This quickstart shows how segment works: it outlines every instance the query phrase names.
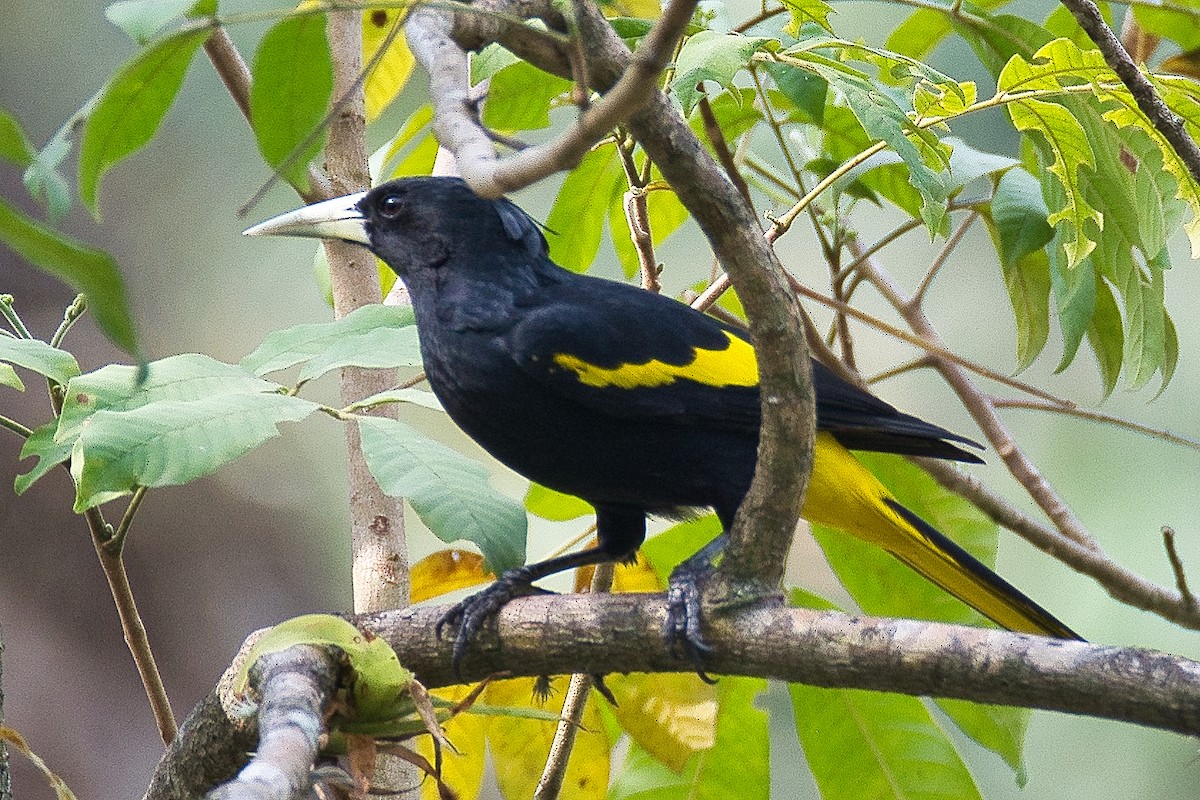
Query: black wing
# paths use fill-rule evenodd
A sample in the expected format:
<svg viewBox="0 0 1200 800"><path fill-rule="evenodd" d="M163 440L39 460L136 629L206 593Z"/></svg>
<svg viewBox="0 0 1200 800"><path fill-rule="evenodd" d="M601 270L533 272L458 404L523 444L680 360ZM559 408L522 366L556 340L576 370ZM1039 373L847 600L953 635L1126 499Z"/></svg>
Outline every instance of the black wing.
<svg viewBox="0 0 1200 800"><path fill-rule="evenodd" d="M515 360L530 375L570 400L618 419L670 417L684 423L757 434L761 419L756 363L746 332L723 324L672 299L623 284L575 275L573 280L546 289L552 297L539 299L537 310L527 315L510 333L508 344ZM844 380L815 360L813 370L818 429L831 432L846 448L978 462L982 460L949 442L981 447L976 442L902 412Z"/></svg>

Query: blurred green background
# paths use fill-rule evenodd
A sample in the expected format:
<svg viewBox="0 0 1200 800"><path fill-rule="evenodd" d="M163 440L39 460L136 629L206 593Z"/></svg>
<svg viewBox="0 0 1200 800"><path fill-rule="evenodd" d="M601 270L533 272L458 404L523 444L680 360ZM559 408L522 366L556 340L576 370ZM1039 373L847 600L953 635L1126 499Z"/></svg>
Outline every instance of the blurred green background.
<svg viewBox="0 0 1200 800"><path fill-rule="evenodd" d="M76 210L63 226L70 234L109 250L123 266L145 349L153 359L190 350L236 362L274 328L329 318L312 276L311 243L243 239L247 224L298 204L290 190L277 188L244 220L235 213L267 177L248 127L201 55L155 143L108 175L101 190L102 225ZM342 430L320 415L207 479L149 494L126 550L129 571L172 699L181 717L214 683L247 632L299 613L350 608ZM21 498L0 490L0 622L4 635L5 717L84 799L140 796L161 750L84 525L71 511L67 476L54 473ZM1184 563L1200 576L1200 520L1197 515L1200 454L1096 424L1026 410L1004 415L1031 456L1114 558L1155 582L1174 583L1159 535L1163 524L1175 526ZM1020 790L1000 760L967 744L972 767L987 798L1192 798L1200 791L1200 762L1192 740L1127 725L1038 713L1027 739L1028 785ZM39 147L134 50L127 38L104 19L100 4L63 0L52 4L7 3L0 38L0 105L16 115ZM1151 615L1115 603L1103 590L1007 534L997 563L999 571L1092 641L1153 647L1200 658L1200 638ZM953 349L1002 370L1013 369L1015 337L1002 282L983 226L976 226L936 281L926 308ZM1157 384L1135 394L1119 391L1102 406L1108 412L1193 436L1200 436L1200 335L1196 326L1200 271L1179 241L1166 295L1182 341L1180 369L1172 384L1151 403ZM11 292L33 332L48 337L74 293L0 251L0 292ZM950 393L932 374L920 371L881 384L879 394L898 406L968 435L977 433ZM1054 341L1022 378L1089 406L1100 400L1099 379L1087 353L1062 375L1052 374L1059 352ZM708 271L711 256L694 228L685 229L660 249L667 290L675 294ZM877 41L904 13L894 6L840 5L838 32ZM882 253L883 262L912 287L940 247L914 232ZM776 798L815 796L792 738L773 757ZM779 244L784 263L818 289L825 279L813 238L798 228ZM861 363L867 375L912 357L909 347L855 327ZM791 568L796 581L843 600L810 541L800 536ZM122 358L85 320L67 339L85 371ZM981 117L954 131L981 149L1008 152L1015 142L1003 118ZM35 425L49 418L46 400L33 383L25 394L3 391L2 413ZM1031 514L1034 507L993 458L973 471ZM375 146L391 134L424 92L420 74L400 102L372 133ZM862 207L854 220L868 244L900 221L892 212ZM965 48L940 50L935 64L956 77L981 77ZM3 197L33 211L15 170L0 168ZM518 196L528 210L544 218L555 188L544 184ZM20 797L52 796L31 770L14 764ZM544 555L567 528L537 528L530 557ZM433 413L417 410L414 418L479 454ZM10 482L20 442L0 435L0 461ZM248 58L265 25L231 31ZM438 545L412 522L413 549L417 557ZM786 696L774 689L763 700L789 725ZM862 292L864 308L892 320L883 303ZM523 483L497 469L499 485L518 493ZM333 379L316 390L335 397ZM612 264L611 245L600 254Z"/></svg>

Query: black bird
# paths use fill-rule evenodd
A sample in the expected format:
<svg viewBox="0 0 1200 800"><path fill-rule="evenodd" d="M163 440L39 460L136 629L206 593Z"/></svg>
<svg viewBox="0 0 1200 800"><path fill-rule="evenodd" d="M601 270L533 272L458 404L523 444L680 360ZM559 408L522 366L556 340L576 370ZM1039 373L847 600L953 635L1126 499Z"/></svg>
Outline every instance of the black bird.
<svg viewBox="0 0 1200 800"><path fill-rule="evenodd" d="M493 456L527 478L586 500L596 508L598 547L506 571L492 586L458 604L442 622L459 625L453 653L457 667L474 632L512 597L530 591L532 581L572 567L630 558L644 540L647 514L676 514L694 507L713 507L727 532L755 469L760 419L757 365L748 335L672 299L628 285L572 273L549 260L546 240L535 222L511 201L480 199L458 178L428 177L392 181L366 192L318 203L261 223L245 233L335 238L366 245L396 272L411 292L428 383L454 421ZM1077 639L1066 626L899 503L847 450L858 449L977 462L981 459L951 443L978 444L906 414L845 381L813 361L818 434L804 517L875 543L930 580L1007 629ZM683 563L671 576L669 636L695 659L707 649L700 634L697 583L723 545L724 536Z"/></svg>

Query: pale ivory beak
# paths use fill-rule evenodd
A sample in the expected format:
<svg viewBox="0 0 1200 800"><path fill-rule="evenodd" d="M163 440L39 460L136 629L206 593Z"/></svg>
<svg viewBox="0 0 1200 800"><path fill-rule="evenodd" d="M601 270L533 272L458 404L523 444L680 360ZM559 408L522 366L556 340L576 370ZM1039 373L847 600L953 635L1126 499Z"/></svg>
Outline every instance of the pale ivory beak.
<svg viewBox="0 0 1200 800"><path fill-rule="evenodd" d="M264 221L245 230L243 235L252 236L272 235L338 239L369 246L370 242L365 226L366 219L357 206L367 193L360 192L309 205Z"/></svg>

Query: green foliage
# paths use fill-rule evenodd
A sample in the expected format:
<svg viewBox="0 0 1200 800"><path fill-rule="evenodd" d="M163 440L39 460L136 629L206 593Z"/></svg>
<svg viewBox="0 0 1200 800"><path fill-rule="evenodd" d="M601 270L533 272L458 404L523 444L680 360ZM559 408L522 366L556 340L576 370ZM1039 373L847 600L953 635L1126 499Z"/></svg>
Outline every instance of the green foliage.
<svg viewBox="0 0 1200 800"><path fill-rule="evenodd" d="M268 165L277 170L295 187L308 189L308 164L324 147L325 130L320 124L326 114L333 87L332 65L323 15L300 14L282 19L265 34L257 49L253 63L250 99L250 118L259 148Z"/></svg>
<svg viewBox="0 0 1200 800"><path fill-rule="evenodd" d="M36 153L17 120L7 111L0 109L0 158L22 168L27 167L33 160Z"/></svg>
<svg viewBox="0 0 1200 800"><path fill-rule="evenodd" d="M76 440L72 454L72 476L76 484L75 511L80 512L132 492L137 487L157 487L183 484L214 471L279 434L278 425L283 422L298 422L318 408L316 404L289 395L271 393L258 395L236 394L211 396L189 401L162 401L123 412L101 410L92 414Z"/></svg>
<svg viewBox="0 0 1200 800"><path fill-rule="evenodd" d="M393 337L390 343L400 345L401 351L393 355L374 352L362 352L364 358L378 362L380 358L395 358L395 363L384 365L375 362L374 366L394 366L411 365L415 352L409 346L415 333L415 320L412 309L380 305L369 305L358 309L337 321L329 323L304 323L270 334L255 351L242 359L241 366L257 375L264 375L303 363L308 371L324 371L323 367L309 367L315 361L321 365L344 359L341 355L354 348L350 342L377 342L381 330ZM406 329L414 333L401 335Z"/></svg>
<svg viewBox="0 0 1200 800"><path fill-rule="evenodd" d="M704 30L687 39L676 60L676 73L671 85L686 114L690 114L702 95L697 86L708 79L717 83L725 90L733 90L733 77L749 65L754 54L761 50L778 47L778 41L765 37L750 37L733 34L725 34ZM739 94L735 92L733 96L737 98Z"/></svg>
<svg viewBox="0 0 1200 800"><path fill-rule="evenodd" d="M454 450L430 439L404 423L388 419L361 417L358 421L363 451L369 468L384 491L390 495L405 498L430 529L447 544L464 539L476 544L483 554L489 570L497 573L523 564L525 559L526 516L523 507L488 487L485 467Z"/></svg>
<svg viewBox="0 0 1200 800"><path fill-rule="evenodd" d="M115 25L120 28L139 45L145 45L167 24L183 16L193 17L210 16L216 13L217 5L216 0L124 0L110 4L105 10L105 16Z"/></svg>
<svg viewBox="0 0 1200 800"><path fill-rule="evenodd" d="M130 354L138 354L138 345L125 288L115 261L105 252L85 246L22 214L16 209L0 198L0 241L37 268L62 280L86 296L99 326L114 343Z"/></svg>
<svg viewBox="0 0 1200 800"><path fill-rule="evenodd" d="M918 798L980 798L980 794L970 773L955 749L919 698L857 690L819 688L795 684L789 687L798 734L807 761L823 797Z"/></svg>
<svg viewBox="0 0 1200 800"><path fill-rule="evenodd" d="M175 98L195 53L211 34L209 29L183 32L168 36L145 50L117 73L105 88L89 117L80 147L79 164L79 193L85 205L98 217L97 198L101 178L111 167L148 143L154 135Z"/></svg>
<svg viewBox="0 0 1200 800"><path fill-rule="evenodd" d="M64 384L80 372L76 359L69 353L37 340L0 337L0 362L17 365L38 373L59 384ZM23 386L9 383L14 388L23 390Z"/></svg>
<svg viewBox="0 0 1200 800"><path fill-rule="evenodd" d="M1058 10L1045 22L998 12L1008 0L926 1L880 43L839 38L833 8L822 0L784 0L784 9L737 34L705 29L706 16L693 21L664 84L710 152L731 152L752 191L756 212L778 220L821 182L810 208L825 249L806 249L802 280L815 286L825 280L815 259L825 257L840 289L858 284L844 269L874 204L894 206L937 239L970 213L986 223L1015 324L1015 365L1022 370L1041 358L1056 324L1062 337L1058 369L1070 367L1085 341L1095 356L1103 393L1170 379L1180 359L1178 335L1167 309L1168 242L1182 229L1200 254L1200 187L1069 16ZM420 353L411 310L370 305L336 322L298 325L271 335L237 366L194 354L164 358L143 367L110 366L82 375L71 354L41 342L0 336L0 390L24 390L23 369L63 386L61 414L29 435L20 456L38 461L13 483L19 494L59 464L69 464L79 511L142 488L179 484L212 472L318 410L358 427L369 467L385 491L405 498L440 540L473 542L496 572L524 561L527 514L563 522L590 514L588 504L533 484L521 504L491 488L485 467L403 422L358 415L384 402L440 410L434 395L417 387L390 389L340 410L294 396L308 383L344 366L419 369ZM960 702L791 686L796 735L823 800L865 797L979 797L952 727L1003 758L1023 783L1022 748L1029 712ZM106 172L154 138L209 30L214 0L129 0L111 5L105 14L143 48L40 149L29 141L16 119L0 110L0 158L25 171L25 184L57 222L71 205L70 187L58 172L81 129L78 195L94 214ZM626 130L616 130L566 176L546 223L552 258L577 272L590 269L608 232L627 277L640 267L626 215L626 199L645 191L648 234L657 247L684 223L688 213ZM308 187L308 168L321 149L332 90L332 67L322 14L281 8L252 60L251 124L265 162L297 187ZM754 705L763 681L723 678L715 691L715 747L667 766L635 739L609 790L611 798L766 797L769 785L768 717ZM82 291L105 333L131 354L138 348L116 262L0 201L0 240L31 263ZM817 540L841 583L865 612L986 625L979 616L880 551L836 531L816 530ZM569 122L573 82L541 71L496 45L471 58L472 79L489 79L482 122L499 131L534 131ZM989 564L999 543L996 527L903 460L874 456L865 460L905 504ZM1200 135L1200 88L1197 84L1198 14L1190 2L1132 9L1137 22L1179 48L1150 79L1190 133ZM429 172L437 151L428 104L372 141L388 141L371 160L376 179ZM400 696L407 678L386 654L383 684L356 654L364 642L356 632L326 619L286 625L264 649L306 640L343 647L373 698ZM643 550L659 578L721 530L710 514L679 523L649 540ZM954 136L959 119L987 112L1021 139L1020 158L985 152ZM968 45L998 87L995 94L924 63L951 36ZM411 61L400 44L392 84L373 75L377 111L404 86ZM612 24L632 44L649 31L653 20L621 17ZM828 609L828 602L793 588L791 602ZM294 387L263 378L294 369ZM721 306L743 316L731 292ZM617 4L614 11L654 15Z"/></svg>
<svg viewBox="0 0 1200 800"><path fill-rule="evenodd" d="M343 730L350 730L357 724L384 722L412 714L414 708L408 692L413 680L413 674L402 666L395 652L382 637L364 634L345 619L327 614L310 614L291 619L274 626L255 642L232 683L233 690L244 696L248 687L250 671L261 657L301 644L334 647L342 652L350 668L350 707L341 711L350 724L338 726ZM417 720L412 732L423 730L421 722Z"/></svg>

